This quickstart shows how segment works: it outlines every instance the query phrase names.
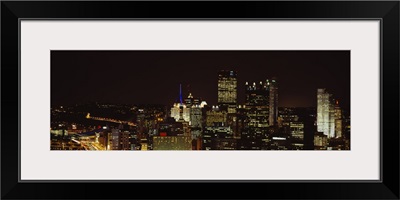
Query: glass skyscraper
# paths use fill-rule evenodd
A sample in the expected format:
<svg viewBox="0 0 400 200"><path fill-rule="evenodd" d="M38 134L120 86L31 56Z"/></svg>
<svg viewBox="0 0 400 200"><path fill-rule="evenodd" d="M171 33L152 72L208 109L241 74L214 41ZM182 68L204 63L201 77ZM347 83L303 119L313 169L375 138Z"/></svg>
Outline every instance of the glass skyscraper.
<svg viewBox="0 0 400 200"><path fill-rule="evenodd" d="M317 89L317 131L319 132L323 132L323 134L328 136L328 138L332 138L335 137L335 117L334 106L332 103L332 95L327 92L326 89Z"/></svg>
<svg viewBox="0 0 400 200"><path fill-rule="evenodd" d="M225 109L229 113L236 113L237 101L237 73L236 71L228 70L220 70L218 74L218 105L219 105L221 109Z"/></svg>

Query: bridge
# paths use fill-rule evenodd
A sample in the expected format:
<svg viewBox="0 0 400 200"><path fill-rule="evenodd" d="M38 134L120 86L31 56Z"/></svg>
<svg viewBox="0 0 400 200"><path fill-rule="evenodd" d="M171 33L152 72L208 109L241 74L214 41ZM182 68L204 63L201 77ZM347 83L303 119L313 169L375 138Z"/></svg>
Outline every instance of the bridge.
<svg viewBox="0 0 400 200"><path fill-rule="evenodd" d="M115 123L124 124L128 124L130 126L136 126L136 124L132 122L128 121L119 120L110 118L98 117L94 117L89 115L91 114L89 112L86 116L87 119L90 119L99 121L103 121Z"/></svg>

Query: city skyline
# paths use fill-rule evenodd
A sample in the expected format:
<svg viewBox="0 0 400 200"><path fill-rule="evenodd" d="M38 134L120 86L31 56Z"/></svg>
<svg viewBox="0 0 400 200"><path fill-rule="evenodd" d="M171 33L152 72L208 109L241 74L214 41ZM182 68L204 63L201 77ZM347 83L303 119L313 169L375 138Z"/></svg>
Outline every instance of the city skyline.
<svg viewBox="0 0 400 200"><path fill-rule="evenodd" d="M102 102L136 104L159 104L170 105L178 99L178 87L182 83L182 92L185 97L191 92L193 96L203 98L208 104L217 105L216 72L223 69L236 71L238 75L238 104L244 104L245 82L254 82L265 81L265 77L278 77L280 85L279 95L280 99L279 106L286 107L316 107L315 93L317 88L328 88L341 102L343 108L350 109L350 51L345 51L51 51L51 82L52 104L56 105L98 101Z"/></svg>
<svg viewBox="0 0 400 200"><path fill-rule="evenodd" d="M350 114L346 107L350 102L350 97L346 98L346 91L350 89L349 63L338 65L338 61L349 61L349 52L339 51L323 52L213 51L187 51L89 52L52 52L52 76L52 96L50 136L50 150L122 150L126 151L169 150L350 150ZM167 68L177 61L189 60L193 63L210 62L218 58L225 62L242 60L241 67L225 69L178 66ZM279 68L267 68L264 62L277 62L278 58L281 62L292 60ZM125 59L135 59L137 65L148 66L142 68L122 67L133 64ZM55 105L62 100L77 103L70 105ZM73 55L61 62L58 54ZM314 66L326 66L329 62L331 67L326 69ZM61 71L59 62L65 64ZM70 69L64 66L70 64ZM179 88L172 87L179 84ZM331 56L336 58L327 59Z"/></svg>

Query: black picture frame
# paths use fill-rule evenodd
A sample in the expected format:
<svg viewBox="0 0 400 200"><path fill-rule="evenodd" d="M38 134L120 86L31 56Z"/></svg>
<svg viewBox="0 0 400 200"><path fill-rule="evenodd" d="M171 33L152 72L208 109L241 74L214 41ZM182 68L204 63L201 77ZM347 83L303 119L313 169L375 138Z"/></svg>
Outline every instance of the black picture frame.
<svg viewBox="0 0 400 200"><path fill-rule="evenodd" d="M255 1L248 2L234 1L204 1L200 2L178 1L171 2L161 1L114 1L1 1L1 199L8 199L142 199L187 198L206 199L210 198L227 199L250 199L254 198L269 199L399 199L399 10L400 6L399 1ZM161 19L164 18L188 20L204 19L208 20L219 19L332 19L340 20L353 19L381 19L381 75L382 79L381 92L381 118L382 136L381 141L382 147L381 168L382 180L377 182L360 181L354 182L291 182L283 181L267 182L191 181L179 182L167 181L129 182L79 182L75 181L45 182L19 182L19 140L18 136L19 126L20 99L19 92L19 27L20 19ZM188 191L192 191L191 196L185 196Z"/></svg>

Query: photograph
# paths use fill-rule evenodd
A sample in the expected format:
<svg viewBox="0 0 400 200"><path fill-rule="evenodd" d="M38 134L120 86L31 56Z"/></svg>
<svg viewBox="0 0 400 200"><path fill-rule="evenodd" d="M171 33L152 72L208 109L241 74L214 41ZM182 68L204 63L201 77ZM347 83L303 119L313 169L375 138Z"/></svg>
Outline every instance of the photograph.
<svg viewBox="0 0 400 200"><path fill-rule="evenodd" d="M399 51L400 1L390 1L224 1L25 1L3 0L1 4L1 39L2 94L0 143L1 147L0 199L210 199L365 199L400 199L399 180L399 131ZM185 192L200 187L201 192L188 196ZM255 185L266 189L254 190Z"/></svg>
<svg viewBox="0 0 400 200"><path fill-rule="evenodd" d="M326 50L314 51L212 50L146 50L142 51L70 50L52 50L51 55L51 108L50 149L55 151L74 150L104 151L195 150L350 150L350 51Z"/></svg>

